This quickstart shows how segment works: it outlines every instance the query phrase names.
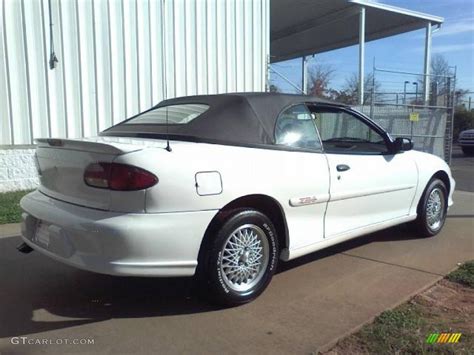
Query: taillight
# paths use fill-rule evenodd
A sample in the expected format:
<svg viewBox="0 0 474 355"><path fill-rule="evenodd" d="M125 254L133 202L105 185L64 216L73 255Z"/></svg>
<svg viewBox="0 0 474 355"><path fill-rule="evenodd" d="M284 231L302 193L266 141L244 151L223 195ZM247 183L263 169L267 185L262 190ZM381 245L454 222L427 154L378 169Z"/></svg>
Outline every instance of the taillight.
<svg viewBox="0 0 474 355"><path fill-rule="evenodd" d="M153 186L158 182L158 178L153 174L143 169L129 165L117 163L101 163L91 163L86 169L84 173L84 180L86 184L92 187L100 188L123 191L129 191L145 189Z"/></svg>

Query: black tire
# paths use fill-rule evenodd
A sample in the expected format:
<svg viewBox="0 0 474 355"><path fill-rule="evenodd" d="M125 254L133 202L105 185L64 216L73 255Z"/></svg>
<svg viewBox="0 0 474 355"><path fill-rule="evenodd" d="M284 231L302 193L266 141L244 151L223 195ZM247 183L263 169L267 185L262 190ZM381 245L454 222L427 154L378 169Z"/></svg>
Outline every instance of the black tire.
<svg viewBox="0 0 474 355"><path fill-rule="evenodd" d="M439 233L443 227L446 219L447 210L448 194L446 186L442 180L434 178L428 184L420 200L417 211L418 216L414 223L416 229L423 237L432 237ZM440 203L439 209L440 215L439 222L432 224L429 219L429 210L436 214L433 209L437 207L429 207L430 196L439 192Z"/></svg>
<svg viewBox="0 0 474 355"><path fill-rule="evenodd" d="M217 231L210 239L200 261L198 280L206 283L205 293L212 301L225 306L233 306L243 304L251 301L260 295L266 288L270 282L277 267L279 255L278 237L274 226L270 219L259 211L248 209L236 211L230 214ZM249 271L252 266L258 269L256 276L238 284L237 281L233 283L229 278L240 274L236 269L242 265L245 256L245 266ZM243 234L247 231L247 236L256 238L251 251L243 251L244 247L240 241L236 244L228 241L236 242L236 237L240 238L239 231ZM260 254L254 247L262 247L262 256L266 252L267 257L263 256L259 260L263 261L258 267L254 265L260 261L255 261ZM233 251L241 247L242 253ZM235 248L229 253L229 247ZM237 267L236 258L240 259ZM232 275L227 278L227 274Z"/></svg>
<svg viewBox="0 0 474 355"><path fill-rule="evenodd" d="M464 154L468 156L473 156L474 154L474 145L473 147L463 146L461 148Z"/></svg>

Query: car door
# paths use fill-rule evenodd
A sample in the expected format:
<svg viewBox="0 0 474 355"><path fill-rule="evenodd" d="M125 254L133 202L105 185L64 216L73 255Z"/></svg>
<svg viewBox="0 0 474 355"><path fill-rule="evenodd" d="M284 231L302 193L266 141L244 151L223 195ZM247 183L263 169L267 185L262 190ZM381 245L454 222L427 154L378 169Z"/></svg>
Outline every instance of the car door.
<svg viewBox="0 0 474 355"><path fill-rule="evenodd" d="M283 206L290 236L289 241L289 249L296 250L323 240L324 236L324 216L329 195L329 174L326 157L323 153L320 139L312 116L305 104L298 104L287 108L279 114L275 128L275 144L283 150L279 155L280 177L286 181L286 187L275 192L278 196Z"/></svg>
<svg viewBox="0 0 474 355"><path fill-rule="evenodd" d="M372 225L407 215L414 196L417 183L417 169L414 161L404 153L395 154L391 153L389 137L382 129L361 115L349 109L326 106L328 107L312 107L312 112L320 135L330 171L330 196L325 217L325 238L337 237L349 232Z"/></svg>

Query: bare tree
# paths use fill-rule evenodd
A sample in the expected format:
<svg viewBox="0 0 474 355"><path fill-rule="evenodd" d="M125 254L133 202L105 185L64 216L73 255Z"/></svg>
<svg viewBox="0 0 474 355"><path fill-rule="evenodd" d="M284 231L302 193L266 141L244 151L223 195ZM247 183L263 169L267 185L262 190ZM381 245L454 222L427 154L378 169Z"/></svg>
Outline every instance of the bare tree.
<svg viewBox="0 0 474 355"><path fill-rule="evenodd" d="M432 57L430 66L431 98L430 102L432 105L441 104L447 105L450 101L450 95L453 95L454 102L453 103L454 107L459 108L461 102L469 90L467 90L460 88L453 92L455 84L454 81L454 76L448 61L442 54L436 54ZM423 80L422 76L418 81L422 84Z"/></svg>
<svg viewBox="0 0 474 355"><path fill-rule="evenodd" d="M443 55L439 54L434 54L431 59L430 70L430 104L435 105L437 104L438 98L440 96L444 96L444 100L446 104L447 99L447 95L451 92L453 83L451 78L450 80L451 73L449 64L447 60ZM424 77L420 76L418 80L420 87L423 87L424 81Z"/></svg>
<svg viewBox="0 0 474 355"><path fill-rule="evenodd" d="M358 74L354 73L346 78L345 84L340 93L340 101L344 100L345 103L352 104L357 104L358 102L359 79ZM376 102L376 98L379 96L380 88L380 83L374 79L374 73L367 73L364 78L364 95L363 104L369 104L372 100L372 96L374 96Z"/></svg>
<svg viewBox="0 0 474 355"><path fill-rule="evenodd" d="M321 97L327 98L329 91L329 85L335 71L332 66L319 63L316 63L309 68L308 78L309 76L307 93L312 96Z"/></svg>
<svg viewBox="0 0 474 355"><path fill-rule="evenodd" d="M431 75L430 79L434 84L439 95L444 94L449 90L448 85L448 76L450 76L450 70L449 63L443 55L439 54L435 54L432 58L430 67Z"/></svg>

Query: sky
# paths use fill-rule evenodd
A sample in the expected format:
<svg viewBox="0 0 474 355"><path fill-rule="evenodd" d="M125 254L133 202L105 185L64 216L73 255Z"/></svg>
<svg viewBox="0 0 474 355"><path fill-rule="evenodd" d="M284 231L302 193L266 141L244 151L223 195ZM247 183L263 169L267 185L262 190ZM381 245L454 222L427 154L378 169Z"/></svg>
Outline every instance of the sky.
<svg viewBox="0 0 474 355"><path fill-rule="evenodd" d="M452 66L457 66L457 87L471 91L471 95L474 102L474 0L380 0L379 2L442 17L446 20L439 30L433 33L432 42L432 54L442 54ZM366 43L366 73L372 72L374 58L376 67L419 73L423 73L425 29L390 37ZM347 77L358 72L358 45L319 54L309 60L309 67L315 62L330 66L335 71L329 87L339 89L343 87ZM301 85L301 59L297 59L273 64L275 69L284 75L297 85ZM376 73L376 79L382 84L383 91L392 92L403 91L403 84L405 80L417 79L398 75ZM272 74L272 82L286 92L297 92L293 88L276 75Z"/></svg>

